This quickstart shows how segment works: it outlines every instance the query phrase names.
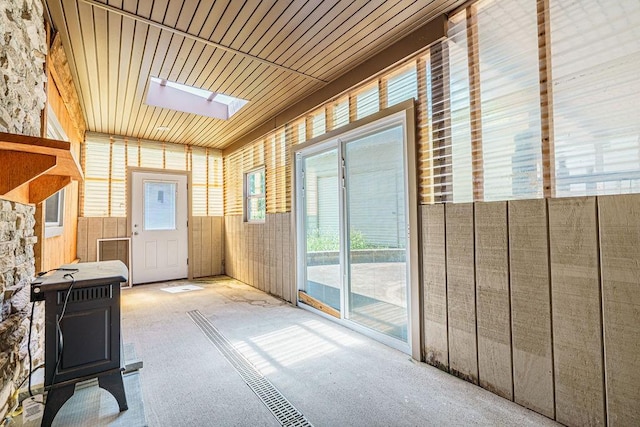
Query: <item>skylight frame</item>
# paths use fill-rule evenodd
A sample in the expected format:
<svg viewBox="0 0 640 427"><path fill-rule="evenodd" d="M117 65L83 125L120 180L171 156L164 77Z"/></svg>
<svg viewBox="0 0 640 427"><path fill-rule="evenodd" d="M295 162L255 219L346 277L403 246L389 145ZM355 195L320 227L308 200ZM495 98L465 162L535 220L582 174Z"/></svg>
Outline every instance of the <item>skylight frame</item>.
<svg viewBox="0 0 640 427"><path fill-rule="evenodd" d="M228 120L250 101L234 97L229 95L179 83L151 76L149 80L149 85L145 104L153 106L225 120Z"/></svg>

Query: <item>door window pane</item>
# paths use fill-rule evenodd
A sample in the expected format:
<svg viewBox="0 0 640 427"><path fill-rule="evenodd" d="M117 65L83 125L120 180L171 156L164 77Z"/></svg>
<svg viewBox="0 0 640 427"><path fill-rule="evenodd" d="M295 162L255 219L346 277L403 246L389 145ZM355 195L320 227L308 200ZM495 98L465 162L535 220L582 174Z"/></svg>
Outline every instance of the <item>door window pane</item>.
<svg viewBox="0 0 640 427"><path fill-rule="evenodd" d="M402 126L396 126L346 143L345 156L347 190L346 194L348 274L348 315L349 319L374 330L406 342L408 338L407 283L406 251L405 184L404 156L403 152L404 136Z"/></svg>
<svg viewBox="0 0 640 427"><path fill-rule="evenodd" d="M306 280L301 290L312 298L340 312L340 290L341 286L340 259L338 164L337 149L305 158L303 167L304 173L304 210L306 245Z"/></svg>
<svg viewBox="0 0 640 427"><path fill-rule="evenodd" d="M150 181L144 181L144 230L176 230L176 202L177 182Z"/></svg>

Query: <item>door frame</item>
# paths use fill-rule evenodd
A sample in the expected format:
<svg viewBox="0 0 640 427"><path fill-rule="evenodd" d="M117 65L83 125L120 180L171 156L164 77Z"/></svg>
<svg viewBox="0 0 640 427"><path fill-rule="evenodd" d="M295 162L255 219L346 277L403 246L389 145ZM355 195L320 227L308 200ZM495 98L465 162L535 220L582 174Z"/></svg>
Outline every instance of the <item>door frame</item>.
<svg viewBox="0 0 640 427"><path fill-rule="evenodd" d="M421 254L420 250L421 232L418 207L417 164L416 131L416 111L414 99L409 99L371 115L338 128L298 145L292 146L292 214L295 220L291 221L292 243L292 254L298 257L298 246L302 221L297 193L298 167L298 158L301 151L310 151L317 147L327 147L331 141L345 133L355 131L363 126L385 119L391 120L391 116L400 116L404 121L406 136L405 154L406 160L407 211L408 215L407 222L408 229L407 260L409 267L408 287L409 303L407 307L408 315L408 337L409 353L413 359L421 361L423 344L423 298L421 272ZM298 305L298 293L300 274L304 274L304 270L299 259L294 265L295 273L295 279L292 284L296 305ZM361 328L353 322L344 322L341 318L340 323L363 333L366 328ZM334 321L336 319L318 310L305 306L310 310Z"/></svg>
<svg viewBox="0 0 640 427"><path fill-rule="evenodd" d="M192 228L190 225L192 222L192 176L191 171L173 170L169 169L153 168L127 166L127 173L126 192L127 208L126 212L127 216L127 236L133 237L132 216L132 179L133 173L148 173L172 175L183 175L187 177L187 248L188 268L187 272L188 276L188 280L192 280L193 276L192 267L193 263L188 261L192 258L192 253L193 249L191 243L193 241L192 234ZM133 254L131 254L132 263L133 265Z"/></svg>

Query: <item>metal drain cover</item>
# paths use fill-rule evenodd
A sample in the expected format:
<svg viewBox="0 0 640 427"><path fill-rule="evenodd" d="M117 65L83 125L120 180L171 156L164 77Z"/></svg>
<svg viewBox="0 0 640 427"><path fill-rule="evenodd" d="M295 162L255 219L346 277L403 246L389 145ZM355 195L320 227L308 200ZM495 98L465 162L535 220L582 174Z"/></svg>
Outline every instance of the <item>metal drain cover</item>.
<svg viewBox="0 0 640 427"><path fill-rule="evenodd" d="M204 334L210 340L241 376L245 382L260 399L282 426L301 427L314 427L280 392L276 387L272 384L239 352L232 345L215 327L211 322L196 309L187 313Z"/></svg>

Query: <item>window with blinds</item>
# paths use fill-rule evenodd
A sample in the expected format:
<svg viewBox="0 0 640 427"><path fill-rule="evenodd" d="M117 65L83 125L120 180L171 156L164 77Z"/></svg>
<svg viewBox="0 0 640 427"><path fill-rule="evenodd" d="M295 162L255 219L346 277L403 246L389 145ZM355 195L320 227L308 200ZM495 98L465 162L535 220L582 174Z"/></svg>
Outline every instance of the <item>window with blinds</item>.
<svg viewBox="0 0 640 427"><path fill-rule="evenodd" d="M330 125L327 130L332 130L348 124L350 120L349 107L349 100L348 96L345 96L336 101L332 103L329 110L331 118Z"/></svg>
<svg viewBox="0 0 640 427"><path fill-rule="evenodd" d="M417 99L418 95L417 91L418 85L416 65L415 61L388 76L383 79L387 91L386 98L387 100L386 107L389 107L399 103L407 99L413 98Z"/></svg>
<svg viewBox="0 0 640 427"><path fill-rule="evenodd" d="M371 84L364 87L356 92L353 96L354 100L355 116L356 120L378 112L380 108L379 93L378 81L376 80Z"/></svg>
<svg viewBox="0 0 640 427"><path fill-rule="evenodd" d="M552 75L553 83L553 115L557 196L570 196L640 192L640 1L615 2L600 0L585 0L578 2L549 0Z"/></svg>
<svg viewBox="0 0 640 427"><path fill-rule="evenodd" d="M444 187L451 197L438 197L444 201L464 202L475 200L499 200L542 197L540 97L536 0L490 1L477 2L450 18L448 37L442 47L447 59L442 66L438 66L439 78L448 78L441 104L430 107L436 112L441 110L450 122L450 150L445 150L433 157L438 163L450 163L450 167L434 172L434 181L448 183ZM439 96L432 93L431 100ZM435 58L440 64L443 58Z"/></svg>
<svg viewBox="0 0 640 427"><path fill-rule="evenodd" d="M276 161L276 131L265 137L267 188L267 212L289 211L291 186L289 147L408 99L417 99L419 202L427 203L483 201L640 192L640 60L640 3L593 0L578 2L523 0L479 0L449 17L447 37L383 74L365 81L346 93L285 126L282 160ZM247 146L225 157L225 205L227 214L242 214L242 172L246 166L238 158L251 147ZM286 188L285 196L275 196L282 188ZM539 9L548 2L549 10Z"/></svg>
<svg viewBox="0 0 640 427"><path fill-rule="evenodd" d="M308 116L307 121L307 139L311 139L318 136L323 135L326 131L326 117L325 108L321 108Z"/></svg>
<svg viewBox="0 0 640 427"><path fill-rule="evenodd" d="M86 137L82 152L82 162L85 176L84 187L84 195L81 215L87 217L121 217L126 216L127 167L145 167L171 170L192 171L192 212L194 216L223 216L222 165L222 156L220 150L120 137L111 137L107 135L89 132Z"/></svg>

